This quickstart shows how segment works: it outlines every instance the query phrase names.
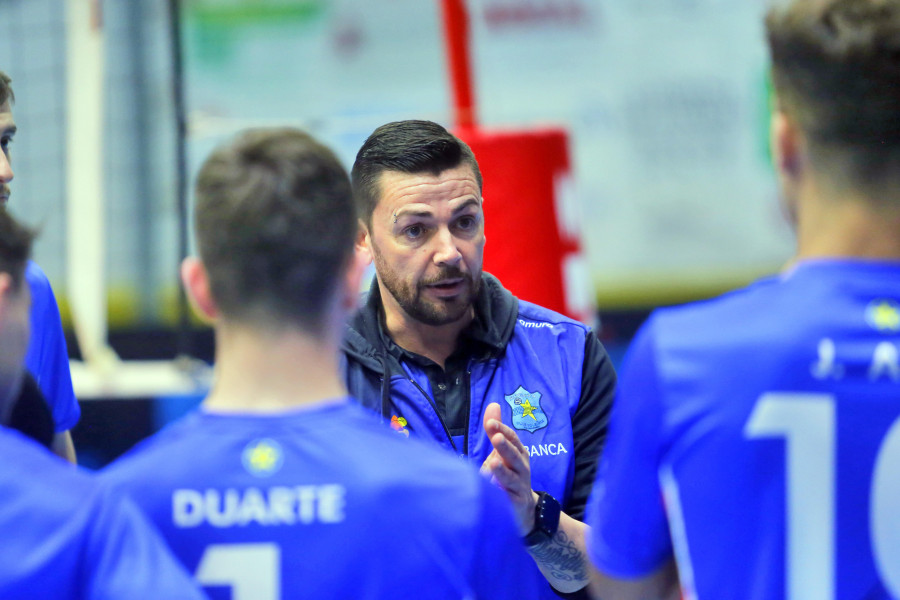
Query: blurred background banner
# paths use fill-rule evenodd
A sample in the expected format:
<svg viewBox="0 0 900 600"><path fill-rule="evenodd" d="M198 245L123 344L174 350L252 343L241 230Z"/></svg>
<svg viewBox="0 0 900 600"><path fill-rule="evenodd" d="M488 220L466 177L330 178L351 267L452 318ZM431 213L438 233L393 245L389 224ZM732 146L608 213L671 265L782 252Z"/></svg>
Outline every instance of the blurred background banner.
<svg viewBox="0 0 900 600"><path fill-rule="evenodd" d="M601 309L652 303L681 295L702 294L711 287L729 287L775 268L789 253L790 237L778 211L767 151L768 88L761 18L764 3L729 0L469 0L474 84L479 124L486 128L564 127L571 136L573 190L583 218L588 265ZM452 124L451 94L442 45L440 3L419 0L268 2L209 2L187 3L188 68L194 123L208 122L207 134L232 119L289 119L303 122L338 147L348 165L366 134L385 121L418 116ZM292 19L270 16L293 7ZM209 148L200 142L194 147L203 155Z"/></svg>
<svg viewBox="0 0 900 600"><path fill-rule="evenodd" d="M762 3L724 0L469 0L477 111L485 128L564 127L570 136L572 191L581 216L590 282L601 310L653 304L735 285L776 268L790 253L790 237L778 211L767 151L767 76L761 25ZM416 0L188 0L181 2L190 174L213 145L243 126L288 123L304 126L336 148L348 166L368 133L386 121L419 116L453 126L439 2ZM174 322L178 217L175 196L175 124L172 101L172 48L166 0L101 1L105 37L104 186L106 193L106 260L111 326ZM0 5L0 65L14 77L20 133L14 146L16 176L11 207L44 229L35 254L65 301L66 210L65 135L66 64L65 23L61 0L4 0Z"/></svg>
<svg viewBox="0 0 900 600"><path fill-rule="evenodd" d="M66 135L73 95L92 92L88 81L71 80L65 0L3 0L0 4L0 68L11 74L17 101L14 112L19 128L12 151L15 174L10 205L16 214L43 229L34 254L52 282L71 331L69 304L82 280L69 281L68 255L81 243L101 235L110 344L122 359L171 359L186 350L178 340L180 235L188 217L179 205L179 168L191 178L213 145L247 126L286 124L303 127L335 149L348 168L365 138L375 127L392 120L422 117L455 127L440 0L78 0L98 6L102 33L102 140L84 140L83 149L101 148L103 212L96 224L73 227L68 156L80 146ZM761 18L766 2L739 0L468 0L472 78L479 126L486 132L559 131L567 137L564 176L555 182L557 230L575 222L582 235L570 272L577 272L574 313L600 311L603 336L615 357L649 307L713 295L777 270L791 254L792 238L780 215L767 145L769 84ZM491 214L491 189L497 178L487 175L488 269L518 256L504 244L514 234L490 232L517 217L514 202ZM178 115L175 91L179 64L184 85L185 163L179 163ZM187 352L211 361L212 347L209 331L195 326ZM519 164L503 177L523 187L541 154L527 158L523 146ZM528 235L532 249L541 247L540 235ZM181 61L173 38L180 31ZM70 338L70 351L80 357L78 345Z"/></svg>

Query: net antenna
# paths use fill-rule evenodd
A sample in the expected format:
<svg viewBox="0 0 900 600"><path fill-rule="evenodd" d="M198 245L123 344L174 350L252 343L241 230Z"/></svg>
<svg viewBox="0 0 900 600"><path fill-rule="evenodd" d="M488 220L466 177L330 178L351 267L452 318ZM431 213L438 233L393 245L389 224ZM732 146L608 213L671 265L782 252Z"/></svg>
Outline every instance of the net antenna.
<svg viewBox="0 0 900 600"><path fill-rule="evenodd" d="M98 373L112 373L120 360L108 343L105 253L106 245L104 221L105 205L103 180L104 70L104 40L100 0L66 0L67 40L66 132L67 212L67 267L68 289L75 332L84 361Z"/></svg>

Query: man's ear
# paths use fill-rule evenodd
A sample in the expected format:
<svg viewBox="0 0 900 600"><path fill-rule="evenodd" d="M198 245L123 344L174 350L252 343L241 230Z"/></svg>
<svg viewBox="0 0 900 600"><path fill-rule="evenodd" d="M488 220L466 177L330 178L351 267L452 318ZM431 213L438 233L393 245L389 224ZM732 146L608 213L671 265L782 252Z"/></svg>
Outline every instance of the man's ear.
<svg viewBox="0 0 900 600"><path fill-rule="evenodd" d="M356 251L351 255L347 269L344 278L341 302L342 308L348 312L352 312L358 307L361 289L362 278L370 262L362 252Z"/></svg>
<svg viewBox="0 0 900 600"><path fill-rule="evenodd" d="M482 220L484 215L483 208L484 202L484 198L482 195L481 205L482 203ZM483 233L483 244L486 244L486 233Z"/></svg>
<svg viewBox="0 0 900 600"><path fill-rule="evenodd" d="M202 262L196 257L188 257L183 260L181 267L181 278L191 304L198 316L206 323L211 323L216 319L218 311L210 290L208 274Z"/></svg>
<svg viewBox="0 0 900 600"><path fill-rule="evenodd" d="M787 221L795 231L798 226L801 197L801 190L804 184L806 153L804 136L790 116L781 110L776 110L772 116L770 131L770 142L780 195L780 206Z"/></svg>
<svg viewBox="0 0 900 600"><path fill-rule="evenodd" d="M6 272L0 272L0 319L4 315L9 304L11 295L15 293L15 288L12 276ZM23 280L23 285L27 284Z"/></svg>
<svg viewBox="0 0 900 600"><path fill-rule="evenodd" d="M774 164L779 176L793 180L800 175L804 160L803 139L800 131L790 117L781 110L777 110L772 116L770 130L770 141Z"/></svg>
<svg viewBox="0 0 900 600"><path fill-rule="evenodd" d="M364 267L371 263L373 259L371 245L371 237L368 229L364 222L360 219L358 222L358 228L355 245L355 252L364 262Z"/></svg>

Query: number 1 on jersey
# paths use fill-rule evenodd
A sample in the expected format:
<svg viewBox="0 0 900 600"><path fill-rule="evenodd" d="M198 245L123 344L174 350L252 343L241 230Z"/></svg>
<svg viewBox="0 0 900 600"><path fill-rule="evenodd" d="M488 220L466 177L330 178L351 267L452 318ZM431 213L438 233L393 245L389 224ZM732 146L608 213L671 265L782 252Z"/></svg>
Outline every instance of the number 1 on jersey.
<svg viewBox="0 0 900 600"><path fill-rule="evenodd" d="M201 585L212 586L231 586L233 600L276 600L281 597L280 586L280 549L277 544L269 543L248 544L214 544L207 547L196 570L195 578Z"/></svg>
<svg viewBox="0 0 900 600"><path fill-rule="evenodd" d="M791 600L834 600L834 532L835 406L833 396L825 394L769 393L760 397L745 427L745 434L750 438L784 437L785 441L786 463L786 488L787 492L785 521L787 525L787 551L786 563L787 597Z"/></svg>

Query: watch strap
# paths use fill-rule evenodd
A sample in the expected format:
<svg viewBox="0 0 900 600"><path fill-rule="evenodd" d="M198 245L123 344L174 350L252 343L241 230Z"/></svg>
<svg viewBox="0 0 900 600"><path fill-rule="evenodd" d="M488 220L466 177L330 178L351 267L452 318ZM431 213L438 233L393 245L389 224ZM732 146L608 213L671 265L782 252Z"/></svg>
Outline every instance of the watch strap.
<svg viewBox="0 0 900 600"><path fill-rule="evenodd" d="M550 540L556 533L558 529L561 509L559 503L553 496L546 492L537 492L538 498L535 507L534 525L532 529L523 539L524 543L527 547L532 547Z"/></svg>

